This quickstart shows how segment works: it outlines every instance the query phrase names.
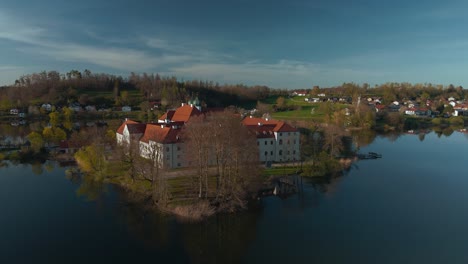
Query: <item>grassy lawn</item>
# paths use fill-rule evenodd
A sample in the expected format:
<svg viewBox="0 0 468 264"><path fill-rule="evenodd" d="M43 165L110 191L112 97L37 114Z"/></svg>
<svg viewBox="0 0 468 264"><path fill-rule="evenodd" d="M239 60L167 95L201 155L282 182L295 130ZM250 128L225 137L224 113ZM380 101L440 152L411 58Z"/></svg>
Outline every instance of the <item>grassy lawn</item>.
<svg viewBox="0 0 468 264"><path fill-rule="evenodd" d="M276 176L281 176L285 175L294 174L299 170L299 168L295 166L293 167L286 166L288 167L279 167L267 168L263 170L262 175L263 177Z"/></svg>

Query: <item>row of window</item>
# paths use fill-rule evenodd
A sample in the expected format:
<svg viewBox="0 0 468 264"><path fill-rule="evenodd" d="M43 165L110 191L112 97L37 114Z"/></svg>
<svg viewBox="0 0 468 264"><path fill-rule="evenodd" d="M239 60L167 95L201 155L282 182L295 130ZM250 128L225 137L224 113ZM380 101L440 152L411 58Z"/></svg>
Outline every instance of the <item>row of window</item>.
<svg viewBox="0 0 468 264"><path fill-rule="evenodd" d="M284 153L283 152L282 150L279 150L279 154L280 156ZM268 155L268 151L265 151L264 154L266 156ZM295 149L293 152L293 155L297 154L296 153ZM273 155L273 151L270 151L270 155ZM287 155L290 155L290 151L287 151Z"/></svg>
<svg viewBox="0 0 468 264"><path fill-rule="evenodd" d="M279 145L282 145L283 144L283 140L281 139L279 139ZM264 145L268 145L268 142L266 141L264 141ZM271 140L270 143L270 145L273 145L273 140ZM290 140L287 140L287 144L290 144ZM293 140L293 144L296 144L296 140ZM257 141L257 146L259 146L259 141Z"/></svg>

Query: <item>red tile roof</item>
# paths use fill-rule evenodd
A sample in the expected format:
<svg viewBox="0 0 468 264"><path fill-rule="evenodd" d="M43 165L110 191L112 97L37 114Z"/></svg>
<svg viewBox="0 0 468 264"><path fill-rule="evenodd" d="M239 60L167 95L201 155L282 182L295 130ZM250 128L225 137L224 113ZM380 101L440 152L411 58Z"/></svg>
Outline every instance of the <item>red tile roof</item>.
<svg viewBox="0 0 468 264"><path fill-rule="evenodd" d="M144 134L140 141L147 143L149 143L150 140L156 142L166 144L177 143L178 141L178 136L181 130L179 129L175 129L170 126L161 125L155 124L148 124L147 126Z"/></svg>
<svg viewBox="0 0 468 264"><path fill-rule="evenodd" d="M170 110L164 114L158 119L160 120L170 119L172 122L188 122L191 117L194 116L201 114L201 112L195 107L189 105L185 105L180 107L175 110Z"/></svg>
<svg viewBox="0 0 468 264"><path fill-rule="evenodd" d="M245 126L257 126L259 123L263 125L268 125L268 124L272 125L276 125L278 122L279 121L268 119L267 121L267 119L252 117L247 117L243 119L242 122Z"/></svg>
<svg viewBox="0 0 468 264"><path fill-rule="evenodd" d="M159 119L160 120L164 120L169 119L170 121L173 117L175 112L175 110L168 110L167 112L162 115Z"/></svg>
<svg viewBox="0 0 468 264"><path fill-rule="evenodd" d="M256 125L257 126L248 126L248 129L255 132L257 138L274 138L274 132L273 130L275 126L273 125L264 125L260 126Z"/></svg>
<svg viewBox="0 0 468 264"><path fill-rule="evenodd" d="M280 121L273 130L275 132L297 132L297 129L284 122Z"/></svg>
<svg viewBox="0 0 468 264"><path fill-rule="evenodd" d="M273 132L297 132L297 129L286 123L282 121L273 120L269 119L268 120L261 118L247 117L241 122L249 129L255 131L257 138L261 138L274 136Z"/></svg>
<svg viewBox="0 0 468 264"><path fill-rule="evenodd" d="M127 120L123 122L121 126L117 129L117 133L122 134L123 134L124 129L127 124L141 124L137 122L129 119L127 119Z"/></svg>
<svg viewBox="0 0 468 264"><path fill-rule="evenodd" d="M146 128L146 124L142 124L138 123L136 124L127 124L127 128L130 134L142 134L144 133Z"/></svg>
<svg viewBox="0 0 468 264"><path fill-rule="evenodd" d="M176 109L176 110L171 120L171 121L180 122L188 122L191 117L194 116L201 114L201 112L195 107L189 105L185 105Z"/></svg>

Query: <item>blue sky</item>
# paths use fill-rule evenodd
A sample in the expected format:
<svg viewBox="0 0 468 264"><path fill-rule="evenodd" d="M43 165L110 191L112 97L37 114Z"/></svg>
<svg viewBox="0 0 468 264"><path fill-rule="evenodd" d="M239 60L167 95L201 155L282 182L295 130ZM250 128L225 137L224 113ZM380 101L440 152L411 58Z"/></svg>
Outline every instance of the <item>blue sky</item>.
<svg viewBox="0 0 468 264"><path fill-rule="evenodd" d="M311 88L314 84L323 87L340 85L344 82L368 83L372 85L391 81L462 85L468 88L468 4L463 1L410 1L406 0L378 1L365 0L357 1L334 0L320 1L267 1L161 0L157 1L91 0L72 1L54 0L1 0L0 5L0 85L13 83L20 75L47 70L66 72L72 69L127 75L131 72L174 75L180 78L210 80L226 83L258 84L278 88Z"/></svg>

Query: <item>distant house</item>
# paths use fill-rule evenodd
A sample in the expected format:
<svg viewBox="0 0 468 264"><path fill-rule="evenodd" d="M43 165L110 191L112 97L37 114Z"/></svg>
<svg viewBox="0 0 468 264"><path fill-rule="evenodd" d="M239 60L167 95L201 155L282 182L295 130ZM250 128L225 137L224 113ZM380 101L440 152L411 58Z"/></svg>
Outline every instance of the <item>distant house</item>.
<svg viewBox="0 0 468 264"><path fill-rule="evenodd" d="M10 114L13 115L18 115L19 111L18 109L14 108L15 109L10 109Z"/></svg>
<svg viewBox="0 0 468 264"><path fill-rule="evenodd" d="M130 106L123 106L122 109L123 112L131 112L132 110Z"/></svg>
<svg viewBox="0 0 468 264"><path fill-rule="evenodd" d="M303 90L296 90L292 92L292 95L295 96L305 96L307 95L307 91Z"/></svg>
<svg viewBox="0 0 468 264"><path fill-rule="evenodd" d="M79 147L75 146L70 141L66 140L62 140L59 145L57 151L61 153L69 154L73 154L79 150Z"/></svg>
<svg viewBox="0 0 468 264"><path fill-rule="evenodd" d="M321 93L316 96L322 97L325 97L327 95L325 93Z"/></svg>
<svg viewBox="0 0 468 264"><path fill-rule="evenodd" d="M53 107L52 105L47 103L48 104L43 104L41 105L41 109L42 109L48 112L51 112Z"/></svg>
<svg viewBox="0 0 468 264"><path fill-rule="evenodd" d="M431 110L430 110L426 108L409 108L405 110L405 114L408 115L425 116L430 116L432 114Z"/></svg>
<svg viewBox="0 0 468 264"><path fill-rule="evenodd" d="M377 113L385 111L385 110L387 107L385 105L377 104L375 105L375 109Z"/></svg>
<svg viewBox="0 0 468 264"><path fill-rule="evenodd" d="M306 103L307 102L310 102L315 103L320 102L320 98L305 98Z"/></svg>
<svg viewBox="0 0 468 264"><path fill-rule="evenodd" d="M97 111L95 106L91 105L89 105L85 107L85 110L88 112L96 112Z"/></svg>
<svg viewBox="0 0 468 264"><path fill-rule="evenodd" d="M418 108L417 110L416 108L415 115L420 116L430 116L431 114L431 110L430 110L426 108Z"/></svg>
<svg viewBox="0 0 468 264"><path fill-rule="evenodd" d="M415 115L416 111L417 110L413 107L411 108L409 108L405 110L405 114L408 115Z"/></svg>
<svg viewBox="0 0 468 264"><path fill-rule="evenodd" d="M453 116L468 116L468 105L466 104L460 104L455 107L454 108Z"/></svg>

